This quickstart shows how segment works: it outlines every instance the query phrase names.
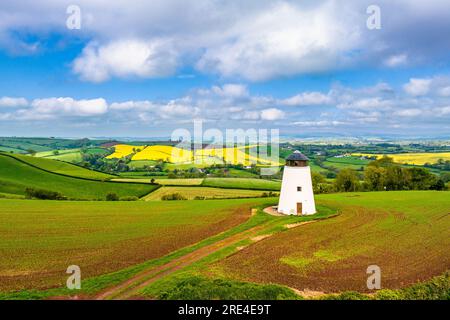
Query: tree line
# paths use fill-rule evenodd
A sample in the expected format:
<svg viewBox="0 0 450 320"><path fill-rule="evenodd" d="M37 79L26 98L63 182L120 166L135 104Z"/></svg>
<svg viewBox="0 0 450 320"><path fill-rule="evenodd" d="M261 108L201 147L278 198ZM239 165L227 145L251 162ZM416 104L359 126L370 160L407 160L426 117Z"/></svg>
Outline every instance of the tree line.
<svg viewBox="0 0 450 320"><path fill-rule="evenodd" d="M393 159L389 157L384 157L370 162L363 172L358 172L351 169L344 169L339 171L333 183L326 183L324 177L316 173L313 174L313 185L315 193L343 192L366 191L384 191L407 190L446 190L446 176L437 176L425 168L415 167L407 168L394 164Z"/></svg>

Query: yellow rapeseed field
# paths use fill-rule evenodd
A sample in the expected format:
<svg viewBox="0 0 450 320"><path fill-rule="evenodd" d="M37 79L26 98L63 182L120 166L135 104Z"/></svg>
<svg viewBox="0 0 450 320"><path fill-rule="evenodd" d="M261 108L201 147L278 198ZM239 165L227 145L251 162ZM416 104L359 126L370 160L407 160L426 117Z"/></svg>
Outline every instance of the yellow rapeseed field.
<svg viewBox="0 0 450 320"><path fill-rule="evenodd" d="M394 159L394 162L402 164L419 165L423 165L427 163L433 164L438 162L439 159L450 160L450 153L404 153L400 154L388 154L388 156ZM378 158L385 156L381 154L352 154L355 156L359 156L372 157L374 156Z"/></svg>
<svg viewBox="0 0 450 320"><path fill-rule="evenodd" d="M107 157L107 159L112 159L116 158L119 159L130 155L133 153L137 152L137 150L142 150L146 147L142 146L136 146L120 144L114 146L115 150L115 152Z"/></svg>
<svg viewBox="0 0 450 320"><path fill-rule="evenodd" d="M115 153L107 157L108 159L117 158L122 158L133 154L132 160L160 160L171 163L178 164L184 164L193 163L206 164L223 163L224 161L227 163L248 165L255 164L270 166L275 166L279 165L279 161L273 161L256 157L246 153L246 149L253 147L251 146L240 146L232 148L210 148L192 151L170 146L159 145L144 147L146 146L115 145Z"/></svg>
<svg viewBox="0 0 450 320"><path fill-rule="evenodd" d="M186 150L180 148L169 146L155 145L157 146L151 146L147 147L140 152L136 153L132 158L133 161L140 160L161 160L172 163L181 163L188 162L192 161L192 151Z"/></svg>

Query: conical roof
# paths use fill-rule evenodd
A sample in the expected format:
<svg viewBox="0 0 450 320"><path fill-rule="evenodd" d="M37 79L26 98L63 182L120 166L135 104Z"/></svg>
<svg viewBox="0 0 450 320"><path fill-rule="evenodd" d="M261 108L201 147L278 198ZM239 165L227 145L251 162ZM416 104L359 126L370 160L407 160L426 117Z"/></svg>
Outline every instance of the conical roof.
<svg viewBox="0 0 450 320"><path fill-rule="evenodd" d="M309 158L308 158L299 151L297 149L296 151L286 158L286 160L291 161L299 161L297 160L305 161L309 161Z"/></svg>

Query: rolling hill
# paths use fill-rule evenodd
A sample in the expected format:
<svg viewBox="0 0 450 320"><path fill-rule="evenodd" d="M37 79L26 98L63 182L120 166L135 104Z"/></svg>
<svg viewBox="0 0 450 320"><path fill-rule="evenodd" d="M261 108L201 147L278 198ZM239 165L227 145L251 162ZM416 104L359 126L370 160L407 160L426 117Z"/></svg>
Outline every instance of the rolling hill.
<svg viewBox="0 0 450 320"><path fill-rule="evenodd" d="M71 165L64 164L58 168L59 162L52 163L41 161L44 159L33 159L37 164L44 165L47 169L42 169L28 163L12 156L0 153L0 193L24 195L26 188L30 188L41 189L58 192L71 199L88 200L88 199L99 200L104 200L108 193L115 193L120 197L134 196L141 197L154 190L157 186L146 184L133 183L107 182L82 178L77 178L47 171L49 169L55 169L65 173L75 172L78 174L84 174L84 169L77 167L72 169Z"/></svg>

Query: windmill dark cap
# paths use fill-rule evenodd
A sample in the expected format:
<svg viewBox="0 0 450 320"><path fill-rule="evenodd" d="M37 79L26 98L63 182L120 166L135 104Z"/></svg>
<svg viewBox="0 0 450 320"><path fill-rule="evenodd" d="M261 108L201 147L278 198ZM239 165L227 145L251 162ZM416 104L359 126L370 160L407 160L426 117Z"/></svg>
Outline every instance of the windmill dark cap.
<svg viewBox="0 0 450 320"><path fill-rule="evenodd" d="M288 161L309 161L309 158L302 154L300 151L297 150L285 159Z"/></svg>

